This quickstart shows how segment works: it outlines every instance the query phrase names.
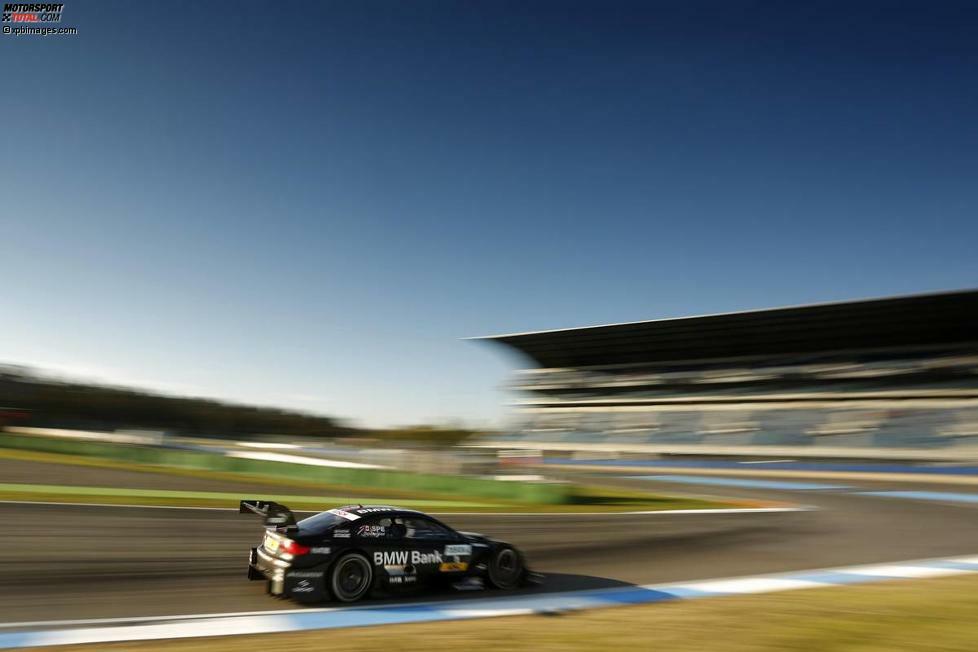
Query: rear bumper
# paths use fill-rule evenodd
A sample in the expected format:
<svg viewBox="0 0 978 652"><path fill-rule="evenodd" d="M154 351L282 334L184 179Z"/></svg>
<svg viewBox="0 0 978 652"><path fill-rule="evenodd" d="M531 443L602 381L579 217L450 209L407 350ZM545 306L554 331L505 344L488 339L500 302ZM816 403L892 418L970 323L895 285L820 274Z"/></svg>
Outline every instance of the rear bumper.
<svg viewBox="0 0 978 652"><path fill-rule="evenodd" d="M249 579L267 580L267 593L277 596L293 598L301 602L312 603L319 602L326 598L325 575L322 569L293 569L289 562L271 556L261 548L252 548L250 552L248 575Z"/></svg>
<svg viewBox="0 0 978 652"><path fill-rule="evenodd" d="M274 558L260 548L252 548L249 557L249 570L248 575L250 579L264 579L268 581L268 592L274 595L280 595L284 594L285 575L291 565L287 562Z"/></svg>

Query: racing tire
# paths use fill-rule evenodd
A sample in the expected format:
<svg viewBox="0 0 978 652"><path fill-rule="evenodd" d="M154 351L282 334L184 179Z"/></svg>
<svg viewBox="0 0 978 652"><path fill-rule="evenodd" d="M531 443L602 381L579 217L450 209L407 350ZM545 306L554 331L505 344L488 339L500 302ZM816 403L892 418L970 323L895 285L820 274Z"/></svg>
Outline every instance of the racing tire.
<svg viewBox="0 0 978 652"><path fill-rule="evenodd" d="M334 564L330 573L330 587L333 597L337 600L343 602L356 602L365 596L371 588L373 580L373 568L366 557L358 553L346 553Z"/></svg>
<svg viewBox="0 0 978 652"><path fill-rule="evenodd" d="M490 586L497 589L508 590L514 589L522 584L526 572L521 555L517 550L508 546L504 546L495 551L492 555L487 566L487 581Z"/></svg>

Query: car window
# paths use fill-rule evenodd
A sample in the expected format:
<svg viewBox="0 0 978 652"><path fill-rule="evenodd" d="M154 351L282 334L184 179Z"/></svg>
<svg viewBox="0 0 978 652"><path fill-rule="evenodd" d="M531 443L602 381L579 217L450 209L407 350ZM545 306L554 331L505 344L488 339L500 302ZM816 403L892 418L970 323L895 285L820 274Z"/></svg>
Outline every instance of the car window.
<svg viewBox="0 0 978 652"><path fill-rule="evenodd" d="M451 532L446 528L434 522L423 518L414 517L403 519L406 530L405 537L417 540L445 539L451 536Z"/></svg>
<svg viewBox="0 0 978 652"><path fill-rule="evenodd" d="M299 532L303 535L319 536L326 532L331 527L344 523L350 522L330 512L322 512L322 513L309 517L298 522Z"/></svg>
<svg viewBox="0 0 978 652"><path fill-rule="evenodd" d="M357 537L363 539L397 539L403 537L404 527L399 518L386 517L368 519L356 527L354 531Z"/></svg>

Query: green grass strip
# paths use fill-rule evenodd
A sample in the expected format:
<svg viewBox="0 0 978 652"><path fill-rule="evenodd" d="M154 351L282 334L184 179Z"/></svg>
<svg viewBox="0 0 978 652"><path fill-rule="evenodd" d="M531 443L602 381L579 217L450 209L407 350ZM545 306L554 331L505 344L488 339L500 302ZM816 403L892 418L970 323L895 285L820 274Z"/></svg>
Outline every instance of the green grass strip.
<svg viewBox="0 0 978 652"><path fill-rule="evenodd" d="M227 501L234 503L243 499L260 498L284 503L309 504L344 504L377 502L382 503L391 502L389 498L352 497L269 494L259 490L249 494L238 493L147 489L29 484L20 484L0 483L0 494L12 493L21 494L48 494L77 496L153 498L160 499ZM434 500L418 500L397 498L396 503L405 506L454 507L494 507L494 504L462 501Z"/></svg>

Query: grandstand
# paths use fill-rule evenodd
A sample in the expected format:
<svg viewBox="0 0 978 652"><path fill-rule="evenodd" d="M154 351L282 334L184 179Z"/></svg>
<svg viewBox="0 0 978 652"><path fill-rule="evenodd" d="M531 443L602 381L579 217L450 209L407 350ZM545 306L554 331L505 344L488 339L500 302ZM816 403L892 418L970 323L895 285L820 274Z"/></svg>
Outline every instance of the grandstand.
<svg viewBox="0 0 978 652"><path fill-rule="evenodd" d="M510 384L516 394L516 428L492 445L559 450L604 450L664 453L734 454L759 453L860 457L916 457L953 452L978 452L978 290L961 291L638 322L476 338L498 343L518 352L526 364Z"/></svg>

